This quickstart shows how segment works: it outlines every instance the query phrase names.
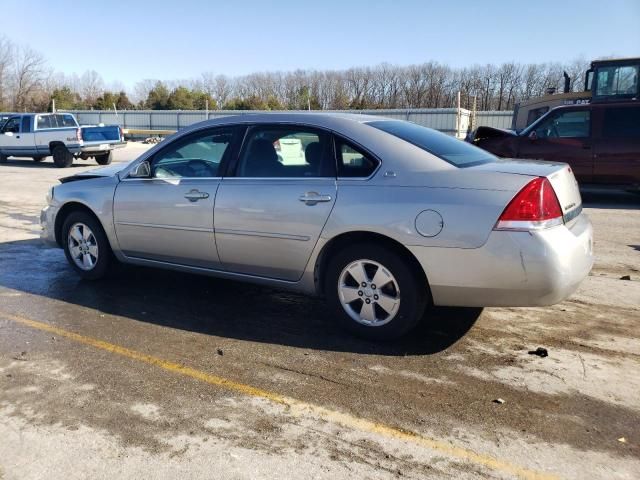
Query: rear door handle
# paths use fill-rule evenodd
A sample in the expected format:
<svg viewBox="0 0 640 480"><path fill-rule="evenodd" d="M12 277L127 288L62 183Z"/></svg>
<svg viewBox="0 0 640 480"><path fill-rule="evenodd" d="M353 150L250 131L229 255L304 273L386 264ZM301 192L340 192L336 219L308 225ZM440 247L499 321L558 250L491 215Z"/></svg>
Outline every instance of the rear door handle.
<svg viewBox="0 0 640 480"><path fill-rule="evenodd" d="M307 205L311 206L315 205L320 202L330 202L333 198L329 195L322 195L317 192L306 192L305 194L299 197L299 201L303 202Z"/></svg>
<svg viewBox="0 0 640 480"><path fill-rule="evenodd" d="M206 192L200 192L200 191L196 189L192 189L183 196L191 202L195 202L199 200L208 198L209 194Z"/></svg>

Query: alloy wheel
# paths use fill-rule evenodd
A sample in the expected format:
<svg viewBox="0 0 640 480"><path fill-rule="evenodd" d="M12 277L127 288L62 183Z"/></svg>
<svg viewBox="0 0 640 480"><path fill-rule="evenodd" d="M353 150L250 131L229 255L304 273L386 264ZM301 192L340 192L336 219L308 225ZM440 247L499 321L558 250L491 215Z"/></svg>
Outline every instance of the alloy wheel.
<svg viewBox="0 0 640 480"><path fill-rule="evenodd" d="M339 276L338 287L339 299L344 310L353 320L364 325L375 327L387 324L396 316L400 306L400 291L398 283L392 273L381 264L373 260L361 259L351 263L344 268Z"/></svg>

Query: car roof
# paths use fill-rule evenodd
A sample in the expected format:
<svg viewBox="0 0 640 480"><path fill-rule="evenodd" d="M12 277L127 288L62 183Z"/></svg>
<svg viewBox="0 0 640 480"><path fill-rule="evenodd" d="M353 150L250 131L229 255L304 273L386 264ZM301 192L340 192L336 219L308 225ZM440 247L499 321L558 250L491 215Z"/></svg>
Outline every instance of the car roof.
<svg viewBox="0 0 640 480"><path fill-rule="evenodd" d="M591 108L626 107L636 107L640 106L640 102L636 101L631 101L627 100L625 101L614 101L598 102L594 102L579 104L563 105L557 106L552 108L549 112L553 111L564 110L579 108Z"/></svg>
<svg viewBox="0 0 640 480"><path fill-rule="evenodd" d="M263 113L251 113L235 115L228 115L197 123L189 127L190 130L193 127L201 128L210 125L258 123L297 123L329 129L336 129L343 128L350 124L364 124L379 120L390 120L389 118L365 114L334 112L329 113L321 112L280 112L276 113L267 112Z"/></svg>

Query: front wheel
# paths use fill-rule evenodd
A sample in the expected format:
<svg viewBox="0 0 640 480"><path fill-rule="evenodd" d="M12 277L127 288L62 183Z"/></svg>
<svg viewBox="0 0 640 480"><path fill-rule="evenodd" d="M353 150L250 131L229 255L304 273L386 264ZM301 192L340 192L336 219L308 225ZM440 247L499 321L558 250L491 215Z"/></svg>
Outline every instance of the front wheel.
<svg viewBox="0 0 640 480"><path fill-rule="evenodd" d="M65 256L76 272L84 279L96 280L105 276L112 262L110 245L103 229L99 222L92 216L84 212L73 212L66 219L62 228Z"/></svg>
<svg viewBox="0 0 640 480"><path fill-rule="evenodd" d="M325 277L325 294L335 314L335 319L340 326L361 337L376 340L393 340L404 335L417 325L423 314L428 301L428 287L423 279L415 272L407 259L395 251L376 244L356 244L348 247L338 253L329 261Z"/></svg>
<svg viewBox="0 0 640 480"><path fill-rule="evenodd" d="M111 163L112 159L112 153L111 151L107 153L100 155L96 155L95 158L96 162L100 165L107 165Z"/></svg>
<svg viewBox="0 0 640 480"><path fill-rule="evenodd" d="M53 148L52 154L55 165L60 168L65 168L71 166L73 162L73 155L64 145L58 145Z"/></svg>

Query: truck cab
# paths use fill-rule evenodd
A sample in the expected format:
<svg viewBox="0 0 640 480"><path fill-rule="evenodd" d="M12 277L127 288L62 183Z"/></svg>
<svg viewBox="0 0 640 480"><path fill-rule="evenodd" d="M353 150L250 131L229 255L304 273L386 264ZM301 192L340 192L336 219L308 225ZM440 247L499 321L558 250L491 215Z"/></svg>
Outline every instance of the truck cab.
<svg viewBox="0 0 640 480"><path fill-rule="evenodd" d="M582 105L559 107L552 110L519 133L494 129L487 127L479 127L472 140L474 144L499 156L504 157L566 162L571 166L578 181L582 184L587 184L636 190L640 191L640 102L630 101L616 101L609 100Z"/></svg>

